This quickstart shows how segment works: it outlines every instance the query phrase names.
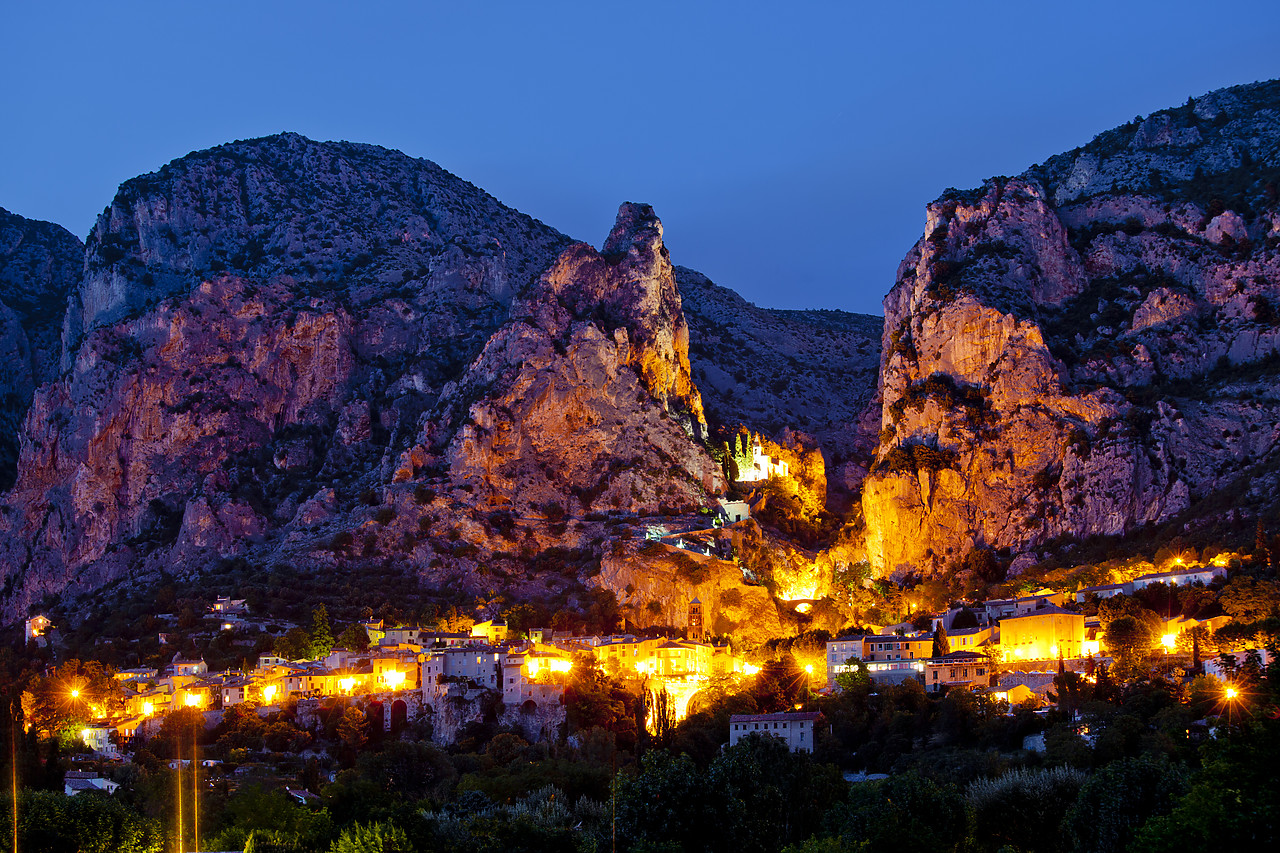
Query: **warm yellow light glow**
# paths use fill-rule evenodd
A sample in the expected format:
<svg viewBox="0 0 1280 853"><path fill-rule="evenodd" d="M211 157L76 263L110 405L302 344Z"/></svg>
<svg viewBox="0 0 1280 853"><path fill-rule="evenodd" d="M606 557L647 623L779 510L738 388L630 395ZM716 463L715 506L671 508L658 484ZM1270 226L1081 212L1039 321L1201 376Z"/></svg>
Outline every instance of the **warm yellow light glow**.
<svg viewBox="0 0 1280 853"><path fill-rule="evenodd" d="M1050 648L1050 657L1058 657L1059 648L1056 644L1052 644Z"/></svg>
<svg viewBox="0 0 1280 853"><path fill-rule="evenodd" d="M154 711L154 706L152 702L144 702L142 706L142 710L143 716L150 716Z"/></svg>
<svg viewBox="0 0 1280 853"><path fill-rule="evenodd" d="M1161 641L1166 650L1170 650L1174 648L1176 642L1176 638L1174 634L1164 634Z"/></svg>
<svg viewBox="0 0 1280 853"><path fill-rule="evenodd" d="M760 671L760 667L746 662L743 666L743 673L747 675L757 675Z"/></svg>
<svg viewBox="0 0 1280 853"><path fill-rule="evenodd" d="M1085 640L1082 644L1082 654L1086 656L1099 654L1100 650L1100 643L1096 640Z"/></svg>
<svg viewBox="0 0 1280 853"><path fill-rule="evenodd" d="M405 673L397 670L389 670L384 673L384 679L388 686L393 689L398 689L405 679Z"/></svg>
<svg viewBox="0 0 1280 853"><path fill-rule="evenodd" d="M72 699L78 699L80 695L79 689L74 688L70 691L70 695Z"/></svg>
<svg viewBox="0 0 1280 853"><path fill-rule="evenodd" d="M197 694L191 693L187 693L184 697L184 704L188 707L199 707L202 703L202 697Z"/></svg>
<svg viewBox="0 0 1280 853"><path fill-rule="evenodd" d="M795 610L799 613L804 614L808 614L812 608L812 604L808 602L804 602L797 605Z"/></svg>
<svg viewBox="0 0 1280 853"><path fill-rule="evenodd" d="M1225 695L1228 700L1233 700L1237 698L1239 694L1236 688L1229 686L1225 690Z"/></svg>
<svg viewBox="0 0 1280 853"><path fill-rule="evenodd" d="M339 685L342 692L350 692L354 686L355 682L353 678L348 677L340 680Z"/></svg>
<svg viewBox="0 0 1280 853"><path fill-rule="evenodd" d="M81 730L81 737L84 742L88 744L91 734L91 730L87 728Z"/></svg>
<svg viewBox="0 0 1280 853"><path fill-rule="evenodd" d="M268 703L271 703L277 691L277 685L268 685L262 688L262 693L264 701Z"/></svg>
<svg viewBox="0 0 1280 853"><path fill-rule="evenodd" d="M816 598L817 580L813 579L806 581L797 581L778 588L778 598L784 601L792 601Z"/></svg>
<svg viewBox="0 0 1280 853"><path fill-rule="evenodd" d="M806 673L811 675L813 671L813 665L809 664L804 667L804 670Z"/></svg>
<svg viewBox="0 0 1280 853"><path fill-rule="evenodd" d="M572 662L569 660L554 658L549 661L549 667L552 672L558 672L562 673L571 671L572 666Z"/></svg>

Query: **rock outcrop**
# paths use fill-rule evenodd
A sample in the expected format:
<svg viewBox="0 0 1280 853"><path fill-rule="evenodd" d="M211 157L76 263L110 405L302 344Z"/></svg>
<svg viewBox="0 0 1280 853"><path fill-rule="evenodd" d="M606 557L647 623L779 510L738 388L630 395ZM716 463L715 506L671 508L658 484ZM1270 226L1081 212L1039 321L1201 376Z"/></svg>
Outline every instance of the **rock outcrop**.
<svg viewBox="0 0 1280 853"><path fill-rule="evenodd" d="M676 511L700 508L723 487L721 471L700 441L707 429L688 359L688 331L658 219L646 205L624 204L601 253L570 240L430 163L371 146L317 142L287 134L198 152L123 185L84 248L84 276L45 276L65 285L59 376L47 354L29 362L44 382L25 417L17 479L0 516L4 617L15 618L46 595L85 591L157 570L191 571L220 558L243 556L254 564L358 565L397 557L432 583L484 587L494 551L513 547L511 525L491 526L498 509L523 532L522 553L562 547L588 572L601 527L568 522L590 510ZM29 350L57 352L47 336Z"/></svg>
<svg viewBox="0 0 1280 853"><path fill-rule="evenodd" d="M932 573L953 566L973 548L999 549L1022 565L1044 545L1099 535L1120 535L1170 519L1235 523L1265 502L1276 479L1280 404L1274 393L1280 338L1280 251L1276 188L1280 173L1280 82L1220 91L1099 136L1093 143L1011 179L994 179L972 192L950 191L928 208L924 235L903 262L885 304L879 451L863 494L868 553L880 574Z"/></svg>
<svg viewBox="0 0 1280 853"><path fill-rule="evenodd" d="M857 489L875 449L880 420L874 402L883 326L882 318L831 310L786 310L759 308L728 289L715 284L696 271L677 266L676 275L690 329L690 356L694 377L712 420L727 427L742 426L780 438L787 429L814 437L822 449L829 475L842 490Z"/></svg>
<svg viewBox="0 0 1280 853"><path fill-rule="evenodd" d="M0 491L11 487L16 477L20 426L37 387L56 378L61 344L60 331L67 298L79 282L83 264L83 246L79 240L58 225L26 219L0 208L0 362L6 367L0 379Z"/></svg>

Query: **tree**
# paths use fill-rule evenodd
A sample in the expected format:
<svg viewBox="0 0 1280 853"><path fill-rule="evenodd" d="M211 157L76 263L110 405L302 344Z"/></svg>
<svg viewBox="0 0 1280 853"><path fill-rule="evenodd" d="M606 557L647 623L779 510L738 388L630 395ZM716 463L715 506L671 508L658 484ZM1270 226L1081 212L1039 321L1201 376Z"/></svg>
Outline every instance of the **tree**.
<svg viewBox="0 0 1280 853"><path fill-rule="evenodd" d="M936 658L942 657L950 652L949 641L940 620L934 632L932 646L931 657Z"/></svg>
<svg viewBox="0 0 1280 853"><path fill-rule="evenodd" d="M1034 770L1015 770L994 779L981 779L969 784L966 796L974 815L975 836L980 845L995 849L1006 845L1019 850L1049 851L1063 849L1062 839L1055 831L1087 777L1083 771L1068 767Z"/></svg>
<svg viewBox="0 0 1280 853"><path fill-rule="evenodd" d="M964 797L956 786L950 783L939 783L910 771L877 783L853 785L846 800L831 809L826 819L827 826L847 842L869 842L871 850L886 853L941 853L959 850L967 835L967 811Z"/></svg>
<svg viewBox="0 0 1280 853"><path fill-rule="evenodd" d="M857 657L851 657L845 660L845 665L854 668L836 675L836 685L843 693L860 693L864 696L870 692L871 680L868 667L864 661Z"/></svg>
<svg viewBox="0 0 1280 853"><path fill-rule="evenodd" d="M628 839L634 845L642 843L652 850L701 851L713 848L720 829L718 792L707 789L701 772L687 755L676 757L663 750L650 750L644 754L637 773L620 773L615 779L617 832L619 838Z"/></svg>
<svg viewBox="0 0 1280 853"><path fill-rule="evenodd" d="M353 751L358 751L368 740L366 715L358 708L353 706L345 709L337 725L336 734L343 745Z"/></svg>
<svg viewBox="0 0 1280 853"><path fill-rule="evenodd" d="M367 825L355 824L345 829L330 849L330 853L412 853L413 848L403 830L391 823L385 824L377 822Z"/></svg>
<svg viewBox="0 0 1280 853"><path fill-rule="evenodd" d="M310 659L317 659L327 656L335 645L325 604L319 604L312 612L312 624L309 636L310 642Z"/></svg>
<svg viewBox="0 0 1280 853"><path fill-rule="evenodd" d="M846 787L835 768L828 765L816 765L807 753L794 753L779 739L763 734L751 734L720 753L708 769L706 786L712 797L722 804L720 849L751 853L776 850L784 844L805 838L817 831L824 812L839 801Z"/></svg>
<svg viewBox="0 0 1280 853"><path fill-rule="evenodd" d="M1280 762L1280 721L1261 716L1235 730L1223 731L1204 746L1202 770L1185 796L1178 800L1169 814L1152 818L1139 829L1130 850L1140 853L1176 853L1213 850L1263 850L1280 845L1280 776L1274 770Z"/></svg>
<svg viewBox="0 0 1280 853"><path fill-rule="evenodd" d="M141 816L127 807L121 800L89 791L70 798L60 792L25 791L20 795L18 807L18 849L24 851L78 851L82 853L160 853L165 845L159 821ZM11 826L10 800L6 796L0 805L4 827ZM10 837L6 829L5 842Z"/></svg>
<svg viewBox="0 0 1280 853"><path fill-rule="evenodd" d="M1188 789L1188 776L1184 767L1172 763L1164 756L1143 755L1113 762L1103 767L1081 786L1074 806L1069 811L1063 824L1079 853L1124 853L1140 827L1153 816L1168 814L1177 800Z"/></svg>
<svg viewBox="0 0 1280 853"><path fill-rule="evenodd" d="M1155 632L1148 622L1131 615L1124 615L1112 620L1106 628L1105 643L1107 648L1115 658L1117 679L1127 680L1136 676L1144 671L1148 655L1156 640Z"/></svg>
<svg viewBox="0 0 1280 853"><path fill-rule="evenodd" d="M1242 575L1235 578L1223 588L1219 596L1219 601L1224 611L1237 622L1250 623L1262 621L1275 614L1280 606L1280 585L1273 581L1260 580Z"/></svg>
<svg viewBox="0 0 1280 853"><path fill-rule="evenodd" d="M337 647L353 651L365 651L369 645L368 633L360 624L351 624L339 636L337 640Z"/></svg>
<svg viewBox="0 0 1280 853"><path fill-rule="evenodd" d="M105 715L119 710L123 703L123 692L109 670L96 661L82 662L76 659L69 659L46 676L34 680L24 698L24 710L28 723L44 735L51 735L70 725L78 732L84 722L94 716Z"/></svg>
<svg viewBox="0 0 1280 853"><path fill-rule="evenodd" d="M283 636L276 640L274 651L277 656L291 661L311 659L312 642L309 632L302 628L296 627L291 629Z"/></svg>

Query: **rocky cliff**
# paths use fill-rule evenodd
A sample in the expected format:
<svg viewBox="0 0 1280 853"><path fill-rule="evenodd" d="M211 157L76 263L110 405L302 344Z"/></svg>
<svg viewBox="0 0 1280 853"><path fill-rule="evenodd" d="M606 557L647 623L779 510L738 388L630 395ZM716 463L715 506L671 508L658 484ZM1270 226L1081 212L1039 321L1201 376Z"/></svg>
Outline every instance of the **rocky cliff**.
<svg viewBox="0 0 1280 853"><path fill-rule="evenodd" d="M36 387L56 377L61 346L60 331L67 298L79 282L83 264L83 244L60 226L23 218L0 208L0 361L6 368L0 379L0 490L9 489L16 478L20 425L31 402Z"/></svg>
<svg viewBox="0 0 1280 853"><path fill-rule="evenodd" d="M1121 127L1015 178L997 178L970 192L949 191L928 207L924 234L899 267L897 281L885 300L879 449L862 497L869 555L880 573L935 572L954 565L973 548L999 549L1015 571L1039 559L1045 546L1097 535L1121 535L1158 523L1251 525L1250 515L1273 502L1280 409L1277 387L1280 287L1280 82L1220 90Z"/></svg>
<svg viewBox="0 0 1280 853"><path fill-rule="evenodd" d="M696 271L677 266L676 274L690 330L690 356L694 376L713 421L728 427L740 425L780 438L789 430L811 436L823 450L828 476L843 490L856 489L874 452L879 426L878 412L873 407L879 364L883 319L833 310L782 310L757 307L727 288L716 285Z"/></svg>
<svg viewBox="0 0 1280 853"><path fill-rule="evenodd" d="M581 520L590 511L693 511L722 488L720 469L699 440L707 429L688 359L688 329L657 217L647 206L626 204L600 252L516 212L431 163L370 146L311 141L289 133L194 153L124 185L98 222L84 251L84 276L73 280L62 326L61 375L36 393L25 418L16 484L5 496L0 528L4 616L14 618L45 594L87 590L161 569L183 571L238 555L257 565L355 566L394 559L433 583L465 588L522 583L538 574L539 552L572 553L571 565L597 566L602 524Z"/></svg>

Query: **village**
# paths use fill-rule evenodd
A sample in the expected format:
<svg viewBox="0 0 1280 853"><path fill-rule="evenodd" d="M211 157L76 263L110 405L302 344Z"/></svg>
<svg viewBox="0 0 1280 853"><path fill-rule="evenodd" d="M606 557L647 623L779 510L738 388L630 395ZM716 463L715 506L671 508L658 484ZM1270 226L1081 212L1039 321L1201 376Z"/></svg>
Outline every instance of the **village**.
<svg viewBox="0 0 1280 853"><path fill-rule="evenodd" d="M683 636L581 635L540 627L515 635L501 619L477 620L468 631L451 632L370 621L359 626L367 640L363 648L332 647L311 659L290 659L271 653L260 655L252 669L211 672L205 661L176 654L165 668L130 668L111 673L115 688L109 695L80 696L75 684L64 687L84 747L101 757L118 759L159 731L167 714L177 709L198 709L212 728L229 708L246 706L265 718L290 705L300 726L314 724L322 705L336 701L364 709L371 725L394 732L412 720L427 721L434 742L450 746L464 727L501 708L496 722L532 742L560 739L565 722L565 690L575 667L589 666L645 695L661 695L671 724L680 721L699 705L699 694L712 684L746 683L761 671L726 638L709 639L701 600L689 600ZM920 619L825 640L825 653L795 650L807 695L830 693L858 675L881 687L913 680L932 693L961 688L985 695L1011 709L1051 705L1057 676L1072 671L1090 680L1116 661L1099 615L1086 615L1082 607L1162 583L1172 589L1223 583L1227 574L1224 558L1219 563L1146 574L1125 582L1081 589L1072 596L1046 589L1021 597L959 604L929 617L927 629ZM1201 655L1198 643L1230 621L1224 614L1198 620L1179 614L1162 619L1148 657L1167 674L1177 665L1197 665L1206 674L1223 680L1231 674L1214 655ZM727 734L730 745L750 731L767 731L784 739L794 749L812 752L818 713L798 709L732 717ZM245 601L218 596L205 615L230 632L251 618ZM24 626L28 642L43 644L52 626L46 617L36 615ZM29 720L35 718L32 693L26 693Z"/></svg>

